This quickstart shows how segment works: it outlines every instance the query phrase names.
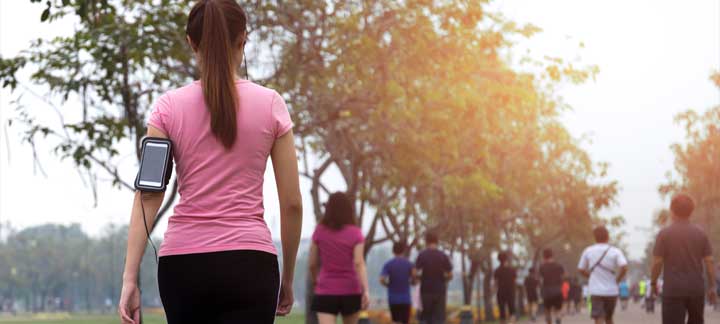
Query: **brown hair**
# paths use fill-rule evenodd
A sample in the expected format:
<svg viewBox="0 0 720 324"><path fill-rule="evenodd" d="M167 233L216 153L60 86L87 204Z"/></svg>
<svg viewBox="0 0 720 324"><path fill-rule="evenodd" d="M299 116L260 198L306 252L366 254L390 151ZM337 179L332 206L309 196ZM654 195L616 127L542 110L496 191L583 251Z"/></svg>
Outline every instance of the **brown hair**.
<svg viewBox="0 0 720 324"><path fill-rule="evenodd" d="M675 195L672 199L670 207L671 210L674 215L681 218L689 218L695 208L695 204L692 198L688 194L680 193Z"/></svg>
<svg viewBox="0 0 720 324"><path fill-rule="evenodd" d="M201 0L195 4L190 12L186 28L186 34L190 37L192 47L199 55L201 82L205 102L211 115L211 128L213 133L222 143L228 149L233 146L237 135L236 108L238 101L238 94L235 86L234 71L237 65L235 54L238 46L244 46L246 34L246 23L247 19L244 10L233 0Z"/></svg>
<svg viewBox="0 0 720 324"><path fill-rule="evenodd" d="M348 195L342 192L335 192L329 196L328 200L325 206L325 212L323 217L321 220L321 224L335 231L342 229L346 225L355 225L355 220L353 203L348 196Z"/></svg>

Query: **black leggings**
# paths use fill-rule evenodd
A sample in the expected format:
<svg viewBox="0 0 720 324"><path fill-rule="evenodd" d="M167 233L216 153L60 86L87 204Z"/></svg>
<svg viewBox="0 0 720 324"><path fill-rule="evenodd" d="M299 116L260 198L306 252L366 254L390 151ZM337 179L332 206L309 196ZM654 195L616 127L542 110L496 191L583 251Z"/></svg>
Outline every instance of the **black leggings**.
<svg viewBox="0 0 720 324"><path fill-rule="evenodd" d="M166 315L168 324L201 323L236 324L234 323L272 324L275 316L280 281L277 257L271 253L249 250L234 250L217 252L164 256L159 258L158 279L160 294Z"/></svg>

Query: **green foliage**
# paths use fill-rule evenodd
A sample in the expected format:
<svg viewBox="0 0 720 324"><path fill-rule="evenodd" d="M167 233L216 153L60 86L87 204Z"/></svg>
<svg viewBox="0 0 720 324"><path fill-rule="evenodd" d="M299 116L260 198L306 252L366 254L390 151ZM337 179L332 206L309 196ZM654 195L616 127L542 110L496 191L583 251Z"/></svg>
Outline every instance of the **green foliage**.
<svg viewBox="0 0 720 324"><path fill-rule="evenodd" d="M184 32L185 14L189 9L189 3L164 1L159 7L154 1L124 1L76 0L72 1L49 1L41 16L43 22L74 15L81 20L73 35L48 40L39 38L16 58L0 59L0 80L3 86L14 90L18 85L17 72L24 68L31 71L30 82L46 88L46 94L39 97L58 112L61 121L59 125L37 123L34 109L22 106L18 99L18 106L22 112L18 119L25 127L24 140L34 146L36 136L50 134L57 154L62 158L71 157L75 164L91 173L90 179L94 179L96 170L109 173L115 184L131 188L128 181L119 177L117 170L118 146L126 139L137 145L135 155L139 158L138 142L145 133L145 116L158 94L192 80L197 73L194 67L192 53L185 44Z"/></svg>

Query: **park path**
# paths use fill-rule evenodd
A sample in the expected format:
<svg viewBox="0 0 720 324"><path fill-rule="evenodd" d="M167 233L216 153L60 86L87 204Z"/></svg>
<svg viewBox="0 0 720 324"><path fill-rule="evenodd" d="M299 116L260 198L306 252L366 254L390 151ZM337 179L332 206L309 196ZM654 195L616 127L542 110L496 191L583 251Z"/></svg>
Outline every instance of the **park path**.
<svg viewBox="0 0 720 324"><path fill-rule="evenodd" d="M615 314L615 324L661 324L660 305L657 306L654 314L646 314L644 310L638 305L631 304L628 309L629 310L622 311L618 309ZM570 316L565 316L562 323L565 324L588 324L593 323L588 314L587 309L584 309L581 314ZM711 307L706 307L705 312L705 324L720 324L720 311L713 311ZM521 321L522 324L533 324L529 321ZM541 324L545 322L538 319L537 323Z"/></svg>

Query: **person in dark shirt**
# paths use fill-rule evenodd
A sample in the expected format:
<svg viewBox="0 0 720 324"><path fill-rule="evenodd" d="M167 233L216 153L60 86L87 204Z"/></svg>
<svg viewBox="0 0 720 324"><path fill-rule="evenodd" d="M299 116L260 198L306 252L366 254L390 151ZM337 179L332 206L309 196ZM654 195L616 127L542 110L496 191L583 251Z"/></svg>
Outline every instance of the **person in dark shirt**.
<svg viewBox="0 0 720 324"><path fill-rule="evenodd" d="M426 245L426 249L420 252L415 263L415 267L420 278L420 290L422 309L421 319L427 324L441 324L445 323L447 283L452 277L452 264L448 256L438 249L438 239L436 235L432 233L427 233L425 237Z"/></svg>
<svg viewBox="0 0 720 324"><path fill-rule="evenodd" d="M406 243L398 242L393 245L393 252L395 257L387 262L382 269L380 281L384 286L388 287L388 302L393 323L400 323L405 324L409 323L410 315L411 298L410 293L410 285L415 271L413 265L405 256L407 248Z"/></svg>
<svg viewBox="0 0 720 324"><path fill-rule="evenodd" d="M705 293L713 305L717 300L715 281L715 268L713 264L712 249L708 238L702 228L689 222L689 218L696 207L693 200L689 195L681 193L673 196L670 207L672 218L672 223L660 231L655 241L651 283L652 294L657 293L657 282L661 272L663 272L662 301L662 324L674 324L685 323L686 316L688 324L700 324L704 322ZM703 276L703 265L707 273L707 281L709 286L707 290Z"/></svg>
<svg viewBox="0 0 720 324"><path fill-rule="evenodd" d="M524 281L524 286L526 294L528 305L528 309L530 317L533 322L536 320L537 310L538 294L539 280L537 276L537 271L535 268L531 268L527 276Z"/></svg>
<svg viewBox="0 0 720 324"><path fill-rule="evenodd" d="M720 295L720 276L718 276L718 273L720 273L720 264L718 264L718 268L716 270L716 294L719 295ZM720 311L720 302L715 301L717 302L714 303L714 310L716 311Z"/></svg>
<svg viewBox="0 0 720 324"><path fill-rule="evenodd" d="M515 268L509 265L509 255L505 252L498 253L498 259L501 265L495 270L494 275L495 282L497 289L497 303L499 308L500 322L506 324L509 317L510 323L515 323L515 287L517 276L517 272Z"/></svg>
<svg viewBox="0 0 720 324"><path fill-rule="evenodd" d="M563 279L565 272L564 267L554 260L553 252L550 248L543 251L543 262L539 269L542 280L542 292L546 321L547 324L552 324L552 319L555 318L555 323L560 324L562 320L563 295L562 291Z"/></svg>

